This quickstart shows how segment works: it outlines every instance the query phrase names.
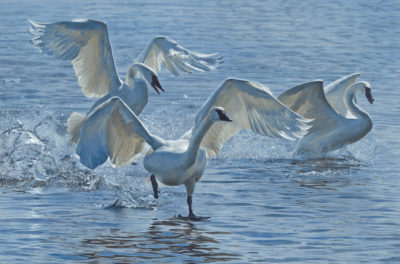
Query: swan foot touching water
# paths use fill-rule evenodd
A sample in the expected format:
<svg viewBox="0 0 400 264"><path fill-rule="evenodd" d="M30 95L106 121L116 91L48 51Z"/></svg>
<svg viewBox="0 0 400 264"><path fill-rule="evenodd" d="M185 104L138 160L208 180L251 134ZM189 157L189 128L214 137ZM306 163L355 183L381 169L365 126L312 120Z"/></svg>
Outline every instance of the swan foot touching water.
<svg viewBox="0 0 400 264"><path fill-rule="evenodd" d="M193 213L192 208L192 196L187 196L187 202L189 210L189 213L187 217L186 217L179 215L178 214L178 218L184 220L201 221L205 221L211 218L212 217L197 216Z"/></svg>

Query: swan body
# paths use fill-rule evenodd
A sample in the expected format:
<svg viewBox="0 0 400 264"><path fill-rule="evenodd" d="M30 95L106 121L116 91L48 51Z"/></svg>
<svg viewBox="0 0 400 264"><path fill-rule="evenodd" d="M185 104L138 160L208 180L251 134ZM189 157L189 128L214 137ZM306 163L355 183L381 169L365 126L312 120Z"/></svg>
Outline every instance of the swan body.
<svg viewBox="0 0 400 264"><path fill-rule="evenodd" d="M371 105L373 102L370 85L367 81L355 82L359 74L352 74L341 79L329 85L324 90L322 81L315 81L299 85L285 92L278 97L280 101L292 110L306 118L313 119L312 126L304 137L299 140L295 153L309 157L318 157L324 154L360 140L372 129L373 124L370 117L356 102L356 92L364 92Z"/></svg>
<svg viewBox="0 0 400 264"><path fill-rule="evenodd" d="M67 130L72 142L77 143L81 136L81 129L90 129L90 124L86 124L87 118L93 110L113 96L118 96L138 115L142 112L148 101L148 87L152 87L158 94L163 90L158 79L157 72L161 70L163 66L175 76L179 76L180 72L191 73L195 71L208 71L218 68L222 62L222 58L217 53L211 54L203 54L191 51L181 46L175 41L167 37L161 36L152 39L146 46L128 69L125 82L120 79L117 73L113 58L111 46L108 35L107 23L94 20L77 20L52 23L41 23L29 21L30 27L29 32L35 36L31 41L32 44L46 54L65 60L70 60L83 92L88 97L101 97L93 105L86 115L74 112L67 121ZM124 128L115 128L120 122L121 117L115 116L116 121L109 120L104 128L117 134L113 136L114 140L110 147L110 160L113 165L120 166L129 164L136 158L143 147L145 142L140 143L141 147L133 149L129 148L136 139L123 132Z"/></svg>
<svg viewBox="0 0 400 264"><path fill-rule="evenodd" d="M230 78L224 81L209 98L196 115L193 127L181 137L175 140L165 140L150 133L126 103L117 96L112 97L97 107L88 118L88 122L96 123L97 129L82 136L78 144L77 151L81 162L90 168L94 168L99 164L98 159L104 158L108 150L108 144L109 136L101 126L104 126L103 116L110 116L110 113L118 112L122 118L121 122L125 124L131 134L146 141L152 147L152 152L148 153L143 161L145 169L150 172L155 197L158 198L156 178L164 184L174 186L185 184L188 197L189 218L198 219L192 212L192 197L196 182L202 177L206 164L207 158L216 156L227 139L243 129L247 129L262 135L267 136L284 138L293 140L301 137L309 130L308 120L298 115L286 107L275 98L267 87L255 82ZM103 157L99 157L99 153L104 153Z"/></svg>

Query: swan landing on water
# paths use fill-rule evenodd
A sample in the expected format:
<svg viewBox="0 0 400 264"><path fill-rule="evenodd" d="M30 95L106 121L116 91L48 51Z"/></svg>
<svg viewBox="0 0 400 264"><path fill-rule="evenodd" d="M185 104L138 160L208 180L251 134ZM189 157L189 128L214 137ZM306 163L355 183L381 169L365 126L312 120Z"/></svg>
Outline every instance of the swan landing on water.
<svg viewBox="0 0 400 264"><path fill-rule="evenodd" d="M282 103L295 112L306 118L313 119L312 126L307 133L298 143L295 153L308 157L319 157L324 154L360 140L371 130L373 125L370 116L358 104L355 96L357 92L364 93L369 103L373 103L374 100L371 93L371 88L369 83L364 81L356 82L360 74L356 73L344 77L330 84L323 89L323 81L315 81L299 85L281 94L278 98Z"/></svg>
<svg viewBox="0 0 400 264"><path fill-rule="evenodd" d="M232 79L227 79L222 84L208 99L196 115L193 127L180 138L176 140L165 140L149 132L136 115L122 99L116 96L112 97L94 109L88 117L88 121L99 126L92 130L84 130L86 134L82 135L77 147L77 153L80 157L80 161L89 168L95 168L109 154L108 142L110 138L102 122L96 120L106 120L110 118L116 113L122 117L119 121L119 126L115 129L121 129L145 140L151 147L153 151L147 154L143 161L145 169L151 173L151 180L155 198L158 197L158 187L156 179L167 185L175 186L183 184L186 188L189 211L188 219L199 220L204 219L194 214L192 208L192 198L196 182L201 178L206 165L207 157L214 157L218 155L225 141L244 128L265 136L284 138L294 140L302 137L309 130L308 120L291 111L274 97L268 88L258 83L244 80Z"/></svg>
<svg viewBox="0 0 400 264"><path fill-rule="evenodd" d="M191 73L195 71L208 71L218 68L222 62L222 57L217 54L203 54L191 51L181 46L175 41L167 37L157 37L151 40L138 56L135 61L127 70L125 83L120 79L117 73L108 34L107 24L101 21L89 20L70 21L51 23L40 23L27 20L30 24L29 32L35 36L31 41L32 44L46 54L71 61L83 93L88 97L101 97L92 107L86 115L74 112L67 121L67 131L73 142L77 143L82 133L81 129L92 130L91 124L87 124L87 118L95 108L114 96L120 97L136 115L140 114L148 102L148 86L153 87L156 92L164 91L158 79L157 73L163 66L175 76L179 76L180 72ZM128 135L127 131L115 130L122 118L116 111L111 119L97 121L103 122L109 138L108 144L111 163L116 166L128 165L138 156L144 146L144 141L137 137ZM83 134L90 133L83 130Z"/></svg>

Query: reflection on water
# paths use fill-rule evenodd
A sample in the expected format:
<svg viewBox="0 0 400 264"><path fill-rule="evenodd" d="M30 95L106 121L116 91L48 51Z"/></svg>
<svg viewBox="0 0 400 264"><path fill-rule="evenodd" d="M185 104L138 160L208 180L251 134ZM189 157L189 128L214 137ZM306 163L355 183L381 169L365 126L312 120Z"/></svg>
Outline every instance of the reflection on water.
<svg viewBox="0 0 400 264"><path fill-rule="evenodd" d="M186 260L191 263L198 262L228 261L238 259L239 255L232 253L223 252L219 247L219 243L214 237L215 235L230 234L229 232L208 232L194 223L188 221L184 221L175 217L167 220L161 220L153 219L146 232L136 234L128 232L122 232L117 229L112 229L109 234L96 236L96 238L87 238L83 239L82 244L83 248L89 248L93 251L86 251L80 256L93 260L111 259L123 263L131 263L134 261L147 261L151 260L156 263L161 261L179 261Z"/></svg>
<svg viewBox="0 0 400 264"><path fill-rule="evenodd" d="M356 159L350 156L345 157L329 157L316 159L300 160L294 160L290 162L290 163L299 167L297 170L300 173L304 173L312 171L318 172L322 173L328 171L337 171L349 169L359 169L359 167L365 166L369 165L364 162Z"/></svg>
<svg viewBox="0 0 400 264"><path fill-rule="evenodd" d="M348 172L361 171L363 167L369 166L367 164L350 156L344 157L328 157L316 159L300 160L294 160L289 163L295 166L294 170L299 173L300 177L291 181L297 183L302 187L314 189L318 189L337 190L337 188L347 186L352 183L352 179L342 176L343 174L347 174Z"/></svg>

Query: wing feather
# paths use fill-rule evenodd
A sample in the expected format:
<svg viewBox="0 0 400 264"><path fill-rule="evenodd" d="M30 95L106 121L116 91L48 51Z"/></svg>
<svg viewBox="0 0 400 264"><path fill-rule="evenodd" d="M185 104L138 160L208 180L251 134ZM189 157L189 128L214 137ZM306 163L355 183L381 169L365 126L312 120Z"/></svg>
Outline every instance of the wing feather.
<svg viewBox="0 0 400 264"><path fill-rule="evenodd" d="M107 94L111 89L118 88L121 84L114 63L111 46L109 41L107 25L104 22L92 20L86 20L82 21L72 21L52 23L41 23L29 21L30 25L29 32L35 36L31 41L32 44L46 54L65 60L71 61L80 86L87 97L101 97Z"/></svg>
<svg viewBox="0 0 400 264"><path fill-rule="evenodd" d="M323 146L329 147L329 144L320 144L320 142L324 142L330 133L335 130L335 128L341 125L344 118L337 113L328 102L325 96L322 81L314 81L312 82L304 83L292 88L281 94L278 98L282 103L295 112L306 118L312 119L311 123L312 127L308 131L306 135L302 138L297 147L297 153L309 153L314 151L319 153L327 150L323 149L319 149Z"/></svg>
<svg viewBox="0 0 400 264"><path fill-rule="evenodd" d="M135 115L123 101L117 97L112 97L94 109L88 117L81 130L76 152L80 157L81 163L90 168L93 169L102 164L109 158L111 163L116 167L130 165L139 155L143 149L145 144L144 139L148 139L151 136Z"/></svg>
<svg viewBox="0 0 400 264"><path fill-rule="evenodd" d="M209 71L219 67L222 62L222 57L216 53L210 54L203 54L191 51L183 47L173 40L167 37L160 36L152 39L142 51L136 59L137 62L144 63L158 72L162 69L162 65L169 71L176 76L180 76L180 71L188 73L191 73L195 71Z"/></svg>
<svg viewBox="0 0 400 264"><path fill-rule="evenodd" d="M132 132L129 124L124 121L123 117L120 112L120 107L114 107L113 112L112 112L107 124L107 135L108 139L107 141L110 154L110 160L112 164L118 167L122 166L129 165L138 158L145 145L145 141L138 135Z"/></svg>
<svg viewBox="0 0 400 264"><path fill-rule="evenodd" d="M214 157L218 155L225 141L243 129L247 129L264 136L277 137L293 140L304 135L308 129L307 120L290 110L276 99L268 88L258 83L249 81L230 78L224 81L203 106L196 116L193 130L194 132L208 113L211 108L216 106L223 107L228 116L234 121L230 122L218 122L211 127L203 139L201 145L206 151L208 157Z"/></svg>

